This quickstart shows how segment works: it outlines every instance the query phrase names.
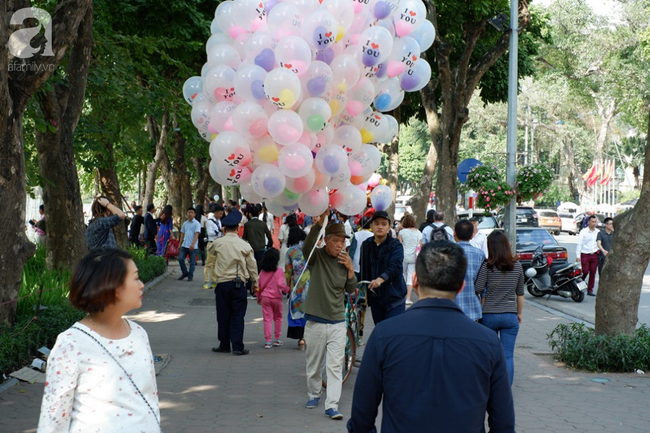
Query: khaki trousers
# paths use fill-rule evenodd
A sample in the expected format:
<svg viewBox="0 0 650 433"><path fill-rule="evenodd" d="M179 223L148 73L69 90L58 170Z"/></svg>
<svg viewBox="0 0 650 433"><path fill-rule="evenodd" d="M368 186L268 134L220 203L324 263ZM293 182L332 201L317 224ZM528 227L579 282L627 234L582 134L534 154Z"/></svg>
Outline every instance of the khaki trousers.
<svg viewBox="0 0 650 433"><path fill-rule="evenodd" d="M334 324L325 324L307 320L304 333L304 338L306 342L306 369L308 393L308 399L320 397L322 388L322 378L321 369L324 362L326 363L327 381L327 397L325 403L325 409L333 409L338 410L338 405L342 390L342 366L345 354L346 336L346 326L345 322Z"/></svg>
<svg viewBox="0 0 650 433"><path fill-rule="evenodd" d="M212 249L213 242L209 242L206 247L207 257L206 262L204 268L204 284L209 284L212 282L213 285L216 285L216 277L215 273L216 261L216 256Z"/></svg>

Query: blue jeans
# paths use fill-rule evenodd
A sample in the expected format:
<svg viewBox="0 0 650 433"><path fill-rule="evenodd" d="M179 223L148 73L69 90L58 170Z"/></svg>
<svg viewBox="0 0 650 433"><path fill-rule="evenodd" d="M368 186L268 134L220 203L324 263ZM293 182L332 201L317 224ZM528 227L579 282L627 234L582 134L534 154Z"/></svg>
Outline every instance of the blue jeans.
<svg viewBox="0 0 650 433"><path fill-rule="evenodd" d="M512 386L514 375L514 351L516 338L519 330L519 323L516 313L504 313L496 314L484 313L481 324L497 332L501 342L504 351L510 383Z"/></svg>
<svg viewBox="0 0 650 433"><path fill-rule="evenodd" d="M186 247L181 247L178 258L181 270L183 275L187 275L189 279L193 279L194 269L195 271L197 250L195 247L192 251ZM189 256L190 264L189 273L186 267L185 260L187 256Z"/></svg>

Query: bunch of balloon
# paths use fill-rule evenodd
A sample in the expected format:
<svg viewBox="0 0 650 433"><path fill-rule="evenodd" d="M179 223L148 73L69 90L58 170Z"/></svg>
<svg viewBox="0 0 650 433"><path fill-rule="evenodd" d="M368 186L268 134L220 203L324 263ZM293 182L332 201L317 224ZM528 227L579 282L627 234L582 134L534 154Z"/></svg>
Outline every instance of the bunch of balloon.
<svg viewBox="0 0 650 433"><path fill-rule="evenodd" d="M206 43L207 59L200 76L190 77L183 86L183 96L192 107L191 118L200 135L210 144L210 174L221 185L239 185L244 198L254 202L265 201L270 211L279 215L299 208L309 215L318 215L330 206L347 215L359 214L366 206L366 188L381 160L381 154L373 144L388 142L398 133L398 122L386 113L398 107L404 98L404 92L419 91L431 78L431 66L419 55L433 44L435 29L426 18L426 8L420 0L235 0L221 2L216 9L210 37ZM381 208L390 206L385 192L377 199Z"/></svg>

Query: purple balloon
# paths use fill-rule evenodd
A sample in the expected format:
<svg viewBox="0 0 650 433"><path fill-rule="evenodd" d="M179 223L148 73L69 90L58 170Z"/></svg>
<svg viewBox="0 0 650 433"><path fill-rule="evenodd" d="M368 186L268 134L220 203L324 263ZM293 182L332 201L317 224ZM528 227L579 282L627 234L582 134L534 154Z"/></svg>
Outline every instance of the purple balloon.
<svg viewBox="0 0 650 433"><path fill-rule="evenodd" d="M253 97L257 100L262 100L266 98L264 91L264 84L262 80L254 80L251 85L251 92Z"/></svg>
<svg viewBox="0 0 650 433"><path fill-rule="evenodd" d="M315 97L320 96L325 90L327 82L325 78L321 76L317 76L307 81L306 87L310 94Z"/></svg>
<svg viewBox="0 0 650 433"><path fill-rule="evenodd" d="M270 194L274 194L278 192L283 186L281 180L273 177L269 177L269 178L264 179L263 184L265 190L267 190Z"/></svg>
<svg viewBox="0 0 650 433"><path fill-rule="evenodd" d="M335 157L337 156L329 155L324 158L323 162L323 166L328 173L335 173L339 170L339 166L340 166L338 158Z"/></svg>
<svg viewBox="0 0 650 433"><path fill-rule="evenodd" d="M327 64L330 65L334 58L334 51L330 48L326 48L328 49L322 50L317 52L316 56L316 60L322 61Z"/></svg>
<svg viewBox="0 0 650 433"><path fill-rule="evenodd" d="M386 74L387 70L386 65L385 63L380 63L382 64L378 65L378 69L375 75L378 78L383 78Z"/></svg>
<svg viewBox="0 0 650 433"><path fill-rule="evenodd" d="M275 62L275 56L272 50L267 48L261 51L254 59L254 63L269 72L274 68Z"/></svg>
<svg viewBox="0 0 650 433"><path fill-rule="evenodd" d="M273 7L279 3L279 0L267 0L263 2L266 11L267 17Z"/></svg>
<svg viewBox="0 0 650 433"><path fill-rule="evenodd" d="M364 50L362 57L362 62L366 67L370 67L374 66L378 63L379 51L368 48L367 50Z"/></svg>
<svg viewBox="0 0 650 433"><path fill-rule="evenodd" d="M378 19L382 19L386 18L390 14L391 10L389 3L380 0L375 4L373 12L374 12L374 16Z"/></svg>
<svg viewBox="0 0 650 433"><path fill-rule="evenodd" d="M417 87L420 82L420 78L413 75L406 74L402 76L400 83L402 90L407 91L411 91Z"/></svg>

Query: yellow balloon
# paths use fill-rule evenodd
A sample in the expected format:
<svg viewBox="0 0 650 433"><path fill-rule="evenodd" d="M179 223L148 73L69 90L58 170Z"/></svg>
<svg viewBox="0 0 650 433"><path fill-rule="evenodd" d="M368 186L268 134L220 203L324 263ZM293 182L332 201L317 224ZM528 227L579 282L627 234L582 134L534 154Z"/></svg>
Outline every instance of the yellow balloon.
<svg viewBox="0 0 650 433"><path fill-rule="evenodd" d="M370 143L373 141L374 135L368 130L364 128L363 127L360 131L362 139L362 142L368 144L366 143Z"/></svg>
<svg viewBox="0 0 650 433"><path fill-rule="evenodd" d="M334 99L332 99L329 104L331 111L333 116L337 114L340 110L340 104L338 100Z"/></svg>
<svg viewBox="0 0 650 433"><path fill-rule="evenodd" d="M338 28L337 36L335 40L335 42L339 42L344 36L345 34L345 30L343 27L339 25Z"/></svg>
<svg viewBox="0 0 650 433"><path fill-rule="evenodd" d="M339 83L338 88L339 91L342 92L346 92L347 88L347 86L346 84L342 82L343 83Z"/></svg>
<svg viewBox="0 0 650 433"><path fill-rule="evenodd" d="M296 98L294 92L289 89L285 89L280 92L279 97L281 103L284 104L284 108L289 109L291 109L295 103L296 102Z"/></svg>
<svg viewBox="0 0 650 433"><path fill-rule="evenodd" d="M215 133L211 135L210 138L211 141L215 139L219 134L217 133Z"/></svg>
<svg viewBox="0 0 650 433"><path fill-rule="evenodd" d="M265 163L271 163L276 161L278 157L279 153L278 147L274 144L268 145L261 147L258 151L258 155L261 160Z"/></svg>

